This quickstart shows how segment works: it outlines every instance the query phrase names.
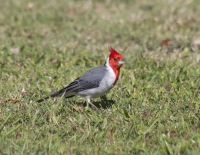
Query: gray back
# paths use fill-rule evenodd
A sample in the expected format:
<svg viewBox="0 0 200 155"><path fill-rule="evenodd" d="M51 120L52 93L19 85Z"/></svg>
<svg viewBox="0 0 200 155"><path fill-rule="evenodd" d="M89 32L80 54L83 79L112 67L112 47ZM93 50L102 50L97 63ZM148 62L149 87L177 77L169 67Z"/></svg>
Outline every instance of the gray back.
<svg viewBox="0 0 200 155"><path fill-rule="evenodd" d="M66 87L64 88L66 92L70 91L77 92L88 89L90 89L94 88L99 87L99 85L101 81L105 75L106 71L106 66L104 65L102 66L100 66L95 68L88 71L71 83Z"/></svg>

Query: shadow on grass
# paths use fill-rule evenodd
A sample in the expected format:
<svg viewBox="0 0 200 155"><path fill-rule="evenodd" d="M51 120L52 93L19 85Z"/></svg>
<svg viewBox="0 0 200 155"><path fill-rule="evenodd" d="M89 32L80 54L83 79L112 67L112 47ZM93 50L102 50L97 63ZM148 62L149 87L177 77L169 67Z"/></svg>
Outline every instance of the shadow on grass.
<svg viewBox="0 0 200 155"><path fill-rule="evenodd" d="M101 99L100 101L96 101L92 100L92 102L97 108L102 109L106 109L111 108L114 103L115 105L115 101L113 100L109 100L105 97L107 96L103 96L99 98ZM70 100L72 99L66 98L58 100L57 98L50 98L50 100L53 99L53 104L55 104L59 102L60 102L60 101L65 103L66 101L69 102L69 105L73 107L73 104L76 105L84 107L87 107L88 105L88 103L85 101L77 101L74 99ZM44 103L50 103L47 100L44 100ZM89 106L89 107L93 109L94 107L89 104ZM42 103L41 105L43 105Z"/></svg>
<svg viewBox="0 0 200 155"><path fill-rule="evenodd" d="M106 109L111 108L114 103L115 105L115 101L113 100L109 100L105 97L107 96L102 96L101 99L101 101L95 101L97 102L93 101L91 102L98 108L102 109ZM86 107L87 106L87 102L76 102L75 104ZM92 108L92 107L90 104L89 106Z"/></svg>

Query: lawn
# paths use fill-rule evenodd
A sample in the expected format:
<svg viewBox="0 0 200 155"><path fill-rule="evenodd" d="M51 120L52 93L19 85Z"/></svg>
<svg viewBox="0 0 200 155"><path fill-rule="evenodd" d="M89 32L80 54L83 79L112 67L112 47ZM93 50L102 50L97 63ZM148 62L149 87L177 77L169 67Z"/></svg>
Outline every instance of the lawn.
<svg viewBox="0 0 200 155"><path fill-rule="evenodd" d="M200 4L198 0L157 0L153 1L141 0L92 0L58 0L37 0L33 1L25 0L0 0L0 98L0 154L63 154L94 155L119 154L154 155L198 155L200 151L200 28ZM125 56L126 62L121 69L121 74L118 82L112 90L105 97L95 99L95 104L101 106L101 112L97 112L91 107L86 107L86 98L72 98L68 99L60 98L50 99L40 103L35 102L39 99L65 86L89 69L103 65L109 53L108 49L109 45Z"/></svg>

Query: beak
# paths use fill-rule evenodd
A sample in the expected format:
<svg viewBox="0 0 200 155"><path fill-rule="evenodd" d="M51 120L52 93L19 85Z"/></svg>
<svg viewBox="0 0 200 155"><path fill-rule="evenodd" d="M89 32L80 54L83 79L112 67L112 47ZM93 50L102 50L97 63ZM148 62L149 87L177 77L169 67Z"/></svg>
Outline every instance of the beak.
<svg viewBox="0 0 200 155"><path fill-rule="evenodd" d="M121 65L125 63L125 60L123 59L117 62Z"/></svg>

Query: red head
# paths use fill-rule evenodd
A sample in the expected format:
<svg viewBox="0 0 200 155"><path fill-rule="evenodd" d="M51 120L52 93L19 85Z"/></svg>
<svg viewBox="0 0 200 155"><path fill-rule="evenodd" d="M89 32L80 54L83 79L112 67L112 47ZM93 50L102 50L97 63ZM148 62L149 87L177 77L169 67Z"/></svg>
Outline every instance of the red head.
<svg viewBox="0 0 200 155"><path fill-rule="evenodd" d="M114 69L118 69L118 71L125 62L123 56L114 49L111 47L109 47L110 54L109 57L109 63L110 67Z"/></svg>
<svg viewBox="0 0 200 155"><path fill-rule="evenodd" d="M121 66L125 63L125 61L122 55L116 51L116 50L111 47L109 47L110 54L109 56L109 60L108 58L109 65L113 70L116 76L116 81L115 79L114 85L117 81L119 76Z"/></svg>

